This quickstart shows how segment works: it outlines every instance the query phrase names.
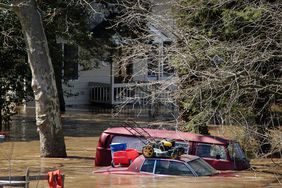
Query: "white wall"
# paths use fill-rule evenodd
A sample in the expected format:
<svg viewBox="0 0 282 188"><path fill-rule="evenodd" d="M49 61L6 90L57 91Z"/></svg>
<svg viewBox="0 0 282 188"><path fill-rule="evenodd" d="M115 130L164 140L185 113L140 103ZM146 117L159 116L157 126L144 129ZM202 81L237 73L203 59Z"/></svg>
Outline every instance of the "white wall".
<svg viewBox="0 0 282 188"><path fill-rule="evenodd" d="M68 93L71 93L76 95L74 96L67 96L66 93L64 97L66 105L89 105L89 97L90 87L88 86L89 82L111 83L110 82L110 64L103 63L97 68L93 68L92 70L82 71L80 66L79 76L77 80L72 80L68 81L68 83L63 85L63 89Z"/></svg>

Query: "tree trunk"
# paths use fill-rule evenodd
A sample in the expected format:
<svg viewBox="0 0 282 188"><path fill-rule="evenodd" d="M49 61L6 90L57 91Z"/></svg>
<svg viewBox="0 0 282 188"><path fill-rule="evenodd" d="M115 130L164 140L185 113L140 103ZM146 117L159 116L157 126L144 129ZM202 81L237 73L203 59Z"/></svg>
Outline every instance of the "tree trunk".
<svg viewBox="0 0 282 188"><path fill-rule="evenodd" d="M2 109L2 105L0 105L0 131L2 131L2 120L3 122L2 115L2 111L1 113Z"/></svg>
<svg viewBox="0 0 282 188"><path fill-rule="evenodd" d="M42 157L66 157L66 151L61 120L60 113L58 96L54 74L46 38L44 31L40 14L39 14L35 0L23 0L21 1L14 1L14 10L19 18L26 43L28 56L28 60L32 73L32 87L35 95L36 113L36 125L37 123L40 139L40 151Z"/></svg>

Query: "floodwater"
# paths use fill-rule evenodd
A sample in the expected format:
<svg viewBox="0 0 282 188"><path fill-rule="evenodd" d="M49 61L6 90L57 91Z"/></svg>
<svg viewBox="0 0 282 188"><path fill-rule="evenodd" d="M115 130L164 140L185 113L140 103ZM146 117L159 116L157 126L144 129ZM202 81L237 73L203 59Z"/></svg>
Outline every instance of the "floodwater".
<svg viewBox="0 0 282 188"><path fill-rule="evenodd" d="M65 130L65 139L67 148L68 158L39 158L39 143L36 131L34 117L32 116L19 116L14 119L11 129L11 138L5 142L0 143L0 176L17 175L24 175L28 167L31 175L47 174L48 171L59 169L65 174L65 188L104 188L119 187L138 188L142 187L155 188L168 188L185 187L198 188L202 187L221 188L226 187L235 188L267 187L271 188L282 187L282 160L280 159L273 161L269 159L259 160L253 160L252 163L254 168L250 171L245 171L237 172L237 177L202 177L198 178L190 177L146 177L123 175L102 175L94 174L91 172L99 167L94 167L95 150L100 133L110 125L118 125L124 117L114 118L107 114L97 114L86 112L82 113L68 113L63 115L63 122ZM48 188L47 181L39 181L30 183L30 187Z"/></svg>

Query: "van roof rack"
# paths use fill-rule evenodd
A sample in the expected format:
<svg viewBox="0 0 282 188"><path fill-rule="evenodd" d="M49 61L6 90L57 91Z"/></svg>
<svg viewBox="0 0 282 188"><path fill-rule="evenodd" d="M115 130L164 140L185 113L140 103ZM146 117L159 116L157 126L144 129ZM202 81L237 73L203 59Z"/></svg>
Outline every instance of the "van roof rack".
<svg viewBox="0 0 282 188"><path fill-rule="evenodd" d="M141 141L145 144L149 143L148 142L148 140L152 141L156 141L155 140L149 133L145 128L141 127L138 123L131 119L127 119L123 124L120 125L124 128L134 136L135 136Z"/></svg>

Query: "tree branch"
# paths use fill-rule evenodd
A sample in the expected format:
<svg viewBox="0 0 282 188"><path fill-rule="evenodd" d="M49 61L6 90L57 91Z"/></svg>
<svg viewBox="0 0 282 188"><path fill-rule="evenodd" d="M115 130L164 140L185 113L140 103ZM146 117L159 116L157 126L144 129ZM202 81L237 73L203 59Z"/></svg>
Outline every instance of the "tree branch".
<svg viewBox="0 0 282 188"><path fill-rule="evenodd" d="M4 10L11 10L13 7L13 5L9 5L2 3L0 3L0 11L1 9Z"/></svg>

